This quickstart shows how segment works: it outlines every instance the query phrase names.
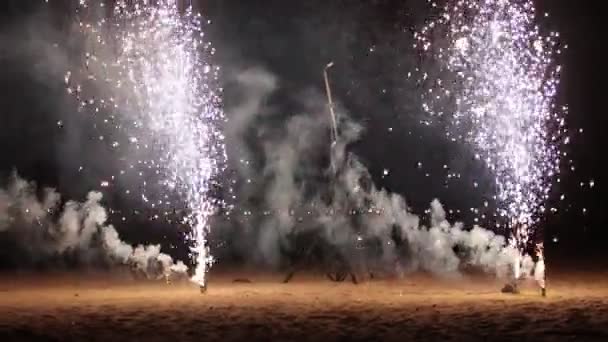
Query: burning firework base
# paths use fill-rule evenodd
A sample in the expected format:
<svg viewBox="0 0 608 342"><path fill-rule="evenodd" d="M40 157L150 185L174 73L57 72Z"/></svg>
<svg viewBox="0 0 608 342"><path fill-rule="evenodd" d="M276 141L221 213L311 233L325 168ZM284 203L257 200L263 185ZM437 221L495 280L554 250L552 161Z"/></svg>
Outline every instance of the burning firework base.
<svg viewBox="0 0 608 342"><path fill-rule="evenodd" d="M525 272L522 274L520 270L522 269L521 260L523 258L519 258L513 266L512 273L512 278L501 290L502 293L516 294L520 293L519 286L522 282L531 277L533 278L540 291L542 297L546 297L547 293L546 268L544 257L544 247L542 242L535 245L535 252L536 260L534 263L534 268L530 271Z"/></svg>

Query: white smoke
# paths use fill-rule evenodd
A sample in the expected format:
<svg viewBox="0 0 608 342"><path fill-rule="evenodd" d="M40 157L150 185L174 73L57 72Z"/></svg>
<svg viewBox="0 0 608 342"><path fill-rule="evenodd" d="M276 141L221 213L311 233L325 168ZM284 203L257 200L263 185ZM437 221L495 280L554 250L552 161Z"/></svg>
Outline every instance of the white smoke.
<svg viewBox="0 0 608 342"><path fill-rule="evenodd" d="M382 245L381 261L388 266L396 264L403 269L427 271L439 276L454 276L459 274L461 269L468 267L475 267L502 277L509 275L520 252L508 245L505 238L479 226L475 226L467 230L462 223L451 224L447 219L445 211L439 200L434 200L430 207L430 223L428 227L422 224L420 218L411 211L403 197L398 194L390 193L383 189L376 189L367 170L355 155L344 152L345 160L336 162L345 166L337 176L339 181L334 183L334 198L340 201L350 202L350 207L360 209L355 213L339 215L345 211L336 209L342 205L334 201L322 211L334 213L323 220L327 229L334 230L328 236L344 236L346 233L338 234L335 230L349 232L355 230L366 239L374 238L380 241ZM402 255L396 245L403 242L407 247L407 255ZM399 230L397 241L391 235L394 228ZM530 266L524 263L524 269L529 270ZM339 245L344 241L332 241Z"/></svg>
<svg viewBox="0 0 608 342"><path fill-rule="evenodd" d="M90 192L84 202L69 201L62 205L60 195L52 188L43 188L41 197L37 196L39 190L34 182L29 182L19 177L17 173L13 173L5 190L0 187L0 237L13 240L14 244L24 249L33 257L39 260L51 259L58 256L75 255L85 260L95 251L101 252L106 261L116 264L129 265L149 278L154 277L168 276L172 273L187 273L187 267L180 261L175 263L169 255L162 253L160 245L141 245L134 247L123 241L114 227L107 223L107 211L101 204L102 194L98 192Z"/></svg>
<svg viewBox="0 0 608 342"><path fill-rule="evenodd" d="M339 139L330 152L329 121L324 97L313 92L300 99L304 114L281 117L278 122L277 117L269 115L272 109L261 104L274 91L275 77L258 70L241 83L244 92L251 95L237 111L231 113L227 130L239 133L238 138L228 142L236 149L252 151L256 146L248 143L241 137L248 134L256 137L258 160L264 161L257 170L247 169L240 177L254 179L262 185L252 187L263 202L262 207L270 213L257 221L252 219L258 230L258 255L262 255L269 264L277 266L283 255L282 249L296 243L292 238L303 232L317 230L328 244L340 251L341 256L357 269L362 262L370 267L389 269L393 272L422 270L441 276L458 276L464 269L472 267L503 277L513 274L515 268L522 267L522 274L529 274L534 264L529 256L520 259L518 251L508 246L505 237L478 226L466 229L462 223L450 223L440 202L436 200L431 203L430 226L423 225L421 217L413 213L402 196L376 187L367 169L357 156L348 151L348 146L358 139L363 128L339 109ZM379 244L376 255L353 248L357 241L375 241ZM326 164L321 167L318 161L325 155L330 157L335 169Z"/></svg>

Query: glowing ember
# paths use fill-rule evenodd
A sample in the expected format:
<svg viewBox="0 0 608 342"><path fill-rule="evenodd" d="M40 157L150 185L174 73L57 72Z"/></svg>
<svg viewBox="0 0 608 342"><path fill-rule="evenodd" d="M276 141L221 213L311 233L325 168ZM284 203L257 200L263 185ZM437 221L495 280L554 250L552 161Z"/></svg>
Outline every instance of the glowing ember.
<svg viewBox="0 0 608 342"><path fill-rule="evenodd" d="M510 243L522 251L528 243L534 227L545 210L545 202L549 196L553 181L560 172L560 151L566 131L562 112L556 110L554 102L560 68L554 61L554 54L559 52L556 32L545 37L534 24L535 8L531 0L461 0L448 2L439 18L428 23L416 36L417 46L441 64L440 69L434 75L425 75L422 81L430 87L424 94L424 108L435 122L446 122L447 136L454 141L464 141L472 145L476 152L476 158L484 162L494 175L497 188L498 214L508 220L514 231Z"/></svg>
<svg viewBox="0 0 608 342"><path fill-rule="evenodd" d="M192 254L197 266L193 280L205 286L205 274L212 261L206 241L209 215L213 213L218 204L209 194L214 176L224 168L225 157L224 138L218 128L224 117L221 108L220 89L216 86L219 68L211 65L208 59L215 51L204 39L202 18L189 6L180 10L176 0L160 0L153 2L143 0L117 1L106 15L95 17L97 7L104 8L103 4L81 0L78 8L79 28L86 39L86 50L84 68L66 73L65 80L69 93L77 97L84 111L106 115L103 121L115 132L120 132L128 138L126 143L111 142L111 146L131 163L127 169L141 179L141 197L145 204L149 202L146 179L157 178L161 185L182 195L190 212L185 221L192 229L190 237L193 241ZM165 204L169 200L152 202L152 206Z"/></svg>

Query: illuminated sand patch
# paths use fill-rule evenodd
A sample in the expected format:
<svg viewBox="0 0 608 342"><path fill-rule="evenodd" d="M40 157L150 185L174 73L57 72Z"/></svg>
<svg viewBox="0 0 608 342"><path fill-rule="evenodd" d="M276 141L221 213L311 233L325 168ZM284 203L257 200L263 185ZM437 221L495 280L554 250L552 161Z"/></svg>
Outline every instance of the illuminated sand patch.
<svg viewBox="0 0 608 342"><path fill-rule="evenodd" d="M73 338L130 340L134 339L159 340L269 340L308 340L340 338L386 340L444 340L450 338L458 340L508 339L533 336L535 340L562 340L574 336L586 340L600 340L608 335L608 316L601 314L608 305L608 274L564 274L552 280L550 297L543 299L532 285L524 288L521 296L500 294L492 279L471 279L460 282L444 282L421 276L403 280L378 281L357 286L347 283L332 283L319 277L301 276L289 284L280 284L280 277L250 277L252 284L236 284L232 282L235 276L211 276L213 284L207 295L200 295L193 284L165 286L158 283L142 284L104 279L37 279L4 281L0 298L0 333L40 340L47 337L59 339Z"/></svg>

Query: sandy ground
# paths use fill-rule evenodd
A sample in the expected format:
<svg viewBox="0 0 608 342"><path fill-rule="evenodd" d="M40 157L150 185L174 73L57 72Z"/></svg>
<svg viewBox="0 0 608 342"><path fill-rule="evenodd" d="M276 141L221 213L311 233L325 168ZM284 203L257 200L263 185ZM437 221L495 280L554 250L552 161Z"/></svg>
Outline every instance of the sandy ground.
<svg viewBox="0 0 608 342"><path fill-rule="evenodd" d="M213 277L207 295L201 295L196 287L190 284L141 283L98 276L0 276L0 341L241 341L295 341L373 341L560 341L565 340L588 341L608 341L608 274L579 274L557 275L550 279L549 296L543 299L532 285L528 284L519 296L499 293L501 283L487 279L438 280L423 276L412 276L402 280L379 280L357 285L349 283L333 283L321 277L297 275L290 284L282 284L279 277L245 276L239 273L238 278L247 278L253 283L234 283L236 276L224 275Z"/></svg>

